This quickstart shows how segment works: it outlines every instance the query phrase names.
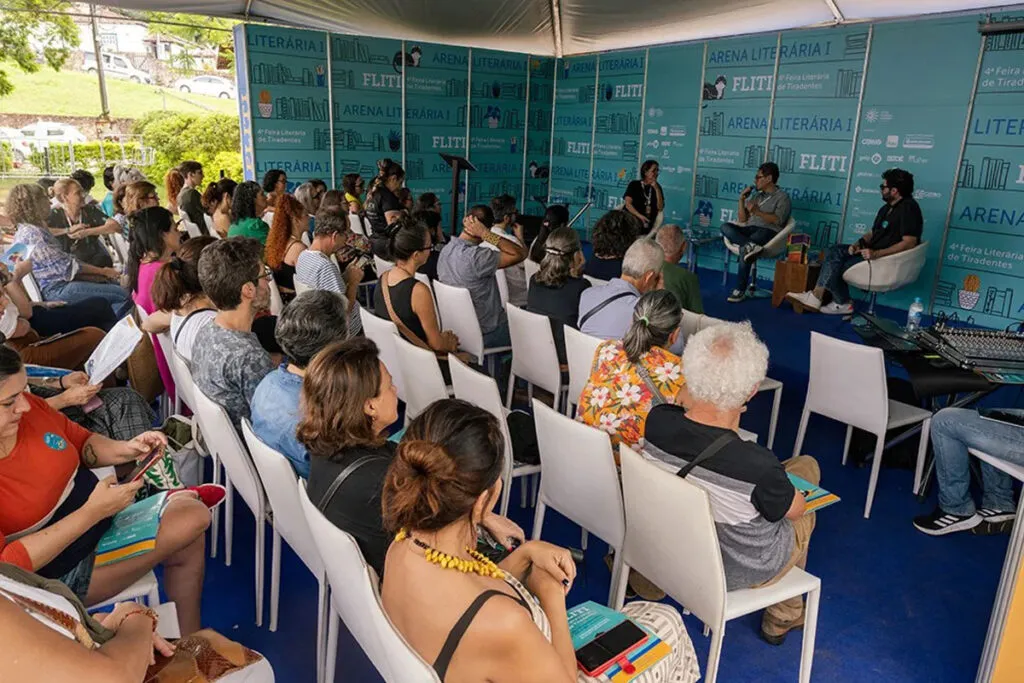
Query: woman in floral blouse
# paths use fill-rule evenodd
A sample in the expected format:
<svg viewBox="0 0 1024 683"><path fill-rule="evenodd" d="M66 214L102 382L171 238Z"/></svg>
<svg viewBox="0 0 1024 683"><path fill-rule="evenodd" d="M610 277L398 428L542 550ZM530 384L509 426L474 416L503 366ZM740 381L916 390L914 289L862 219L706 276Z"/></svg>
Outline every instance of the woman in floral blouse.
<svg viewBox="0 0 1024 683"><path fill-rule="evenodd" d="M684 384L680 357L667 350L677 340L681 318L680 306L672 294L663 289L643 294L635 306L631 326L623 339L603 342L596 350L590 377L580 396L577 419L609 433L617 460L619 443L623 442L635 449L642 448L645 422L651 408L662 403L676 401L676 396Z"/></svg>

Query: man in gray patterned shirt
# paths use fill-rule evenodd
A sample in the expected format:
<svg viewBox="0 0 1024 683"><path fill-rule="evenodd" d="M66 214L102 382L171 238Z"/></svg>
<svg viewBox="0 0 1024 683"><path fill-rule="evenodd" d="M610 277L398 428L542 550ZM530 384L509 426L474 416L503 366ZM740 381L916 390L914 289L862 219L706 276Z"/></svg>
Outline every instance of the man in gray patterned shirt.
<svg viewBox="0 0 1024 683"><path fill-rule="evenodd" d="M250 418L250 403L256 388L264 376L273 370L272 360L251 330L255 315L268 307L270 270L262 263L262 245L255 239L237 237L212 243L204 249L199 261L199 278L205 293L218 310L216 317L198 332L193 347L192 370L195 384L207 397L225 408L236 429L240 429L241 417Z"/></svg>

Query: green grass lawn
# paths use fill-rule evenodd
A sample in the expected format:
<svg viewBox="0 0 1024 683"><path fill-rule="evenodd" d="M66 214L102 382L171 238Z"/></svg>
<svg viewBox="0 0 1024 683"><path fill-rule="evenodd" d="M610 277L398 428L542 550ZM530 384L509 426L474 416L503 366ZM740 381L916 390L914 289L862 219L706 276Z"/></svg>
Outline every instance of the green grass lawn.
<svg viewBox="0 0 1024 683"><path fill-rule="evenodd" d="M0 97L0 113L36 114L43 118L54 116L98 116L101 112L97 75L74 71L56 72L45 66L36 73L28 74L6 63L1 67L6 70L15 90L7 97ZM182 93L166 88L136 83L109 76L106 80L111 116L118 118L137 118L148 111L163 110L180 112L237 114L237 105L234 100Z"/></svg>

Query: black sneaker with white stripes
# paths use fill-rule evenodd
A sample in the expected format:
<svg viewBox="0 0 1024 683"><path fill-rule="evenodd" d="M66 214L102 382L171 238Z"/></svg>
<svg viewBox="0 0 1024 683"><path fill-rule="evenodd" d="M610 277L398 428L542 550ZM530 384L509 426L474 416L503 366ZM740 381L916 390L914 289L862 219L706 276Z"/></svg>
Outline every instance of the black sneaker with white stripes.
<svg viewBox="0 0 1024 683"><path fill-rule="evenodd" d="M1000 511L984 508L977 510L977 515L981 517L982 522L970 530L976 535L990 535L1009 534L1012 530L1015 518L1015 512L1011 511Z"/></svg>
<svg viewBox="0 0 1024 683"><path fill-rule="evenodd" d="M967 516L956 515L947 513L936 507L934 511L928 515L916 517L913 521L915 528L928 535L939 536L957 532L969 530L979 525L982 521L982 517L977 513Z"/></svg>

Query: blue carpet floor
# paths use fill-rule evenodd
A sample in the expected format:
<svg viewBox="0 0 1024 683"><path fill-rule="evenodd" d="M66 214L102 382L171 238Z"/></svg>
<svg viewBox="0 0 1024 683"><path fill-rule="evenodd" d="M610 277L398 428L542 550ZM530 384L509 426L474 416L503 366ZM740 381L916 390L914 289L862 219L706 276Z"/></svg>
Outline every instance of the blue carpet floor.
<svg viewBox="0 0 1024 683"><path fill-rule="evenodd" d="M934 507L935 493L922 505L911 495L912 471L882 468L871 520L862 519L869 469L840 465L844 428L821 417L812 419L803 451L819 458L823 486L841 495L843 502L820 512L810 548L808 570L821 578L823 583L813 681L823 682L917 681L963 683L974 680L1008 537L977 537L966 533L933 539L914 530L910 519ZM316 582L286 545L283 553L279 627L276 634L254 626L253 517L241 503L236 509L234 563L226 568L221 556L208 562L203 609L205 623L267 655L281 681L314 681ZM785 383L775 451L783 458L790 456L806 389L810 330L849 339L856 339L847 322L819 315L797 315L786 305L774 310L767 299L727 305L719 273L701 273L707 314L731 320L749 319L772 351L769 375ZM720 663L720 681L792 682L798 679L800 631L776 648L758 639L759 615L751 615L728 624ZM592 599L605 602L611 577L602 560L607 546L592 538L580 576L569 597L569 605ZM353 640L344 631L339 641L338 681L370 681L381 680ZM545 522L543 539L564 545L579 546L579 528L550 510ZM764 395L755 398L743 421L744 428L766 435L771 398ZM686 622L703 668L711 641L701 635L701 624L691 616ZM518 491L513 491L510 515L530 534L533 510L520 508ZM1015 405L1019 400L1019 389L1003 389L988 397L987 404ZM881 311L902 323L905 311ZM671 543L671 520L666 520L665 543Z"/></svg>

